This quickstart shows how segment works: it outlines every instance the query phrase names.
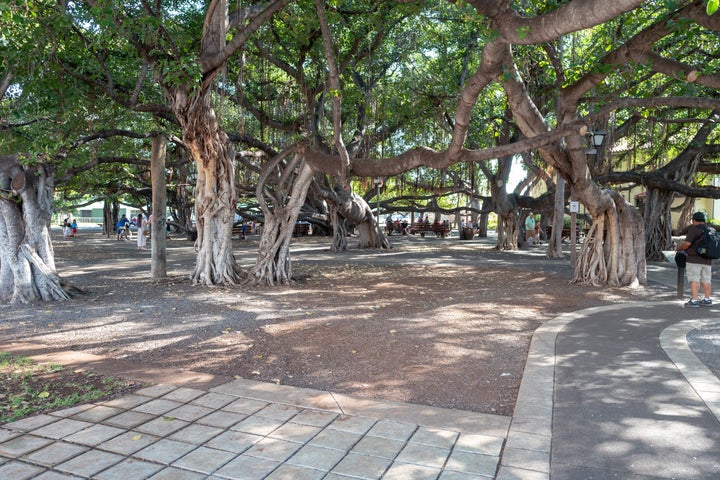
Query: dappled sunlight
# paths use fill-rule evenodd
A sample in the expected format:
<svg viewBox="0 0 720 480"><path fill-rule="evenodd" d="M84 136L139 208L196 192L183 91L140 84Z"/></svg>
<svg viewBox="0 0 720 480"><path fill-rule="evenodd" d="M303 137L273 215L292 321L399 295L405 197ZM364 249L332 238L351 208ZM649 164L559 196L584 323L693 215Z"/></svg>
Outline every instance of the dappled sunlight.
<svg viewBox="0 0 720 480"><path fill-rule="evenodd" d="M720 439L720 429L707 427L718 424L703 402L662 350L657 337L673 320L666 315L653 315L652 309L668 309L667 304L648 304L646 318L627 317L626 311L612 308L585 313L565 326L556 343L557 363L554 392L552 456L564 460L553 465L553 472L563 478L582 478L588 472L623 472L626 478L637 476L672 478L718 478L720 467L715 458ZM680 309L674 316L678 317L687 313Z"/></svg>
<svg viewBox="0 0 720 480"><path fill-rule="evenodd" d="M605 291L569 284L569 277L541 269L508 265L509 253L492 250L474 242L460 243L443 239L409 239L390 251L355 250L330 254L326 240L312 238L293 242L293 284L270 288L241 286L191 287L188 278L196 255L189 242L170 242L168 253L169 278L156 282L149 278L150 255L138 255L130 243L101 240L62 246L58 262L88 290L68 302L13 308L13 322L0 322L0 332L7 341L25 339L115 358L124 358L156 368L184 368L204 373L321 389L358 396L509 415L512 411L530 341L536 328L559 313L607 303ZM252 242L242 244L236 255L243 264L252 265Z"/></svg>

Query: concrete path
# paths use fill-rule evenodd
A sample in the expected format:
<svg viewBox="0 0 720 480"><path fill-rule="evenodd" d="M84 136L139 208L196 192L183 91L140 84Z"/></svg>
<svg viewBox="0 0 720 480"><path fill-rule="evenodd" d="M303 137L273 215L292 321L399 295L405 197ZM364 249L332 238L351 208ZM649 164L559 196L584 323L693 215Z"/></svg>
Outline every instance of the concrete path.
<svg viewBox="0 0 720 480"><path fill-rule="evenodd" d="M639 303L594 308L562 316L549 322L536 331L503 455L498 480L597 480L612 479L635 480L676 479L695 480L720 478L720 381L697 359L688 346L685 336L691 328L720 323L717 309L686 309L678 302Z"/></svg>
<svg viewBox="0 0 720 480"><path fill-rule="evenodd" d="M9 480L90 478L104 480L263 479L326 480L373 479L485 479L494 477L510 419L505 417L397 403L356 399L331 393L243 380L236 380L205 390L159 384L120 398L27 418L0 427L0 478Z"/></svg>

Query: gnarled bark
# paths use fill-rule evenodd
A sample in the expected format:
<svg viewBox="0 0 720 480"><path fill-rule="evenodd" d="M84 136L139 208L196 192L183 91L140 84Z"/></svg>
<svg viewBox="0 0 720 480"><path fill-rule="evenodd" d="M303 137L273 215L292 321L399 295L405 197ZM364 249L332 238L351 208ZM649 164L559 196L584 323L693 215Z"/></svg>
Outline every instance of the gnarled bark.
<svg viewBox="0 0 720 480"><path fill-rule="evenodd" d="M512 210L506 212L498 213L498 240L495 248L501 250L517 250L518 246L519 222L519 218L516 210Z"/></svg>
<svg viewBox="0 0 720 480"><path fill-rule="evenodd" d="M20 164L16 155L0 157L0 303L30 303L36 301L67 300L70 296L69 292L65 290L55 268L54 255L49 232L53 204L54 180L52 168L43 162L27 167Z"/></svg>
<svg viewBox="0 0 720 480"><path fill-rule="evenodd" d="M330 202L331 216L331 222L333 230L333 243L331 247L331 252L337 252L346 251L348 247L347 239L348 233L347 224L345 218L339 214L338 209Z"/></svg>
<svg viewBox="0 0 720 480"><path fill-rule="evenodd" d="M211 104L211 95L209 89L193 95L178 89L175 93L172 104L173 108L183 128L183 138L190 156L197 166L197 179L195 193L195 213L197 233L196 248L198 254L195 268L191 274L191 284L211 285L224 284L237 284L241 278L242 273L234 258L231 241L236 199L232 153L226 134L220 129Z"/></svg>
<svg viewBox="0 0 720 480"><path fill-rule="evenodd" d="M547 239L548 243L546 251L548 258L564 258L564 254L562 250L562 230L564 226L565 185L564 179L558 175L556 186L554 212L550 237Z"/></svg>
<svg viewBox="0 0 720 480"><path fill-rule="evenodd" d="M672 250L671 206L676 197L674 190L667 188L661 188L669 182L687 185L691 183L706 152L707 140L720 116L720 109L715 109L709 116L709 122L703 124L687 147L669 163L657 171L647 176L644 183L647 185L644 214L646 235L646 255L649 260L660 260L664 259L663 250Z"/></svg>
<svg viewBox="0 0 720 480"><path fill-rule="evenodd" d="M292 268L289 249L294 227L314 174L301 156L297 155L287 164L283 165L284 158L293 151L287 150L268 163L261 174L256 192L259 204L264 216L264 222L256 260L249 281L254 284L265 285L289 284L292 280Z"/></svg>
<svg viewBox="0 0 720 480"><path fill-rule="evenodd" d="M672 242L671 207L675 197L674 192L651 189L646 190L644 224L645 222L646 255L649 260L664 260L664 251L673 249Z"/></svg>
<svg viewBox="0 0 720 480"><path fill-rule="evenodd" d="M634 286L646 284L646 269L644 231L642 218L638 211L619 194L611 190L605 190L601 192L607 201L602 202L603 208L592 212L592 225L587 234L581 248L573 282L581 284L619 286Z"/></svg>
<svg viewBox="0 0 720 480"><path fill-rule="evenodd" d="M359 237L359 248L389 248L389 242L382 229L378 228L377 222L370 207L364 199L353 192L351 187L346 188L339 182L334 186L333 190L323 189L322 193L323 197L331 206L334 212L333 219L334 239L332 251L345 251L347 247L347 225L356 226Z"/></svg>

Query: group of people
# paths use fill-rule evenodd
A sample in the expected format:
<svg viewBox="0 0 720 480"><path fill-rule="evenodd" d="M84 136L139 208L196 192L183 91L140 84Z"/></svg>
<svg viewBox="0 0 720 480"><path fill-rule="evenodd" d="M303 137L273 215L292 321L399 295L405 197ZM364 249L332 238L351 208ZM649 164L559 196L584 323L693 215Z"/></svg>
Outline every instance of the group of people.
<svg viewBox="0 0 720 480"><path fill-rule="evenodd" d="M409 225L406 219L401 220L403 221L396 220L394 221L389 217L386 222L386 234L390 235L394 233L399 233L403 235L409 235Z"/></svg>
<svg viewBox="0 0 720 480"><path fill-rule="evenodd" d="M116 232L117 240L123 239L125 232L129 231L129 227L134 224L137 228L137 250L147 250L146 246L147 244L147 238L151 223L152 217L151 215L147 220L144 216L140 212L134 222L130 221L124 213L116 225Z"/></svg>
<svg viewBox="0 0 720 480"><path fill-rule="evenodd" d="M63 224L63 239L67 239L76 237L78 233L78 227L77 222L75 218L69 219L71 218L65 217Z"/></svg>
<svg viewBox="0 0 720 480"><path fill-rule="evenodd" d="M402 221L397 219L393 221L389 216L386 222L386 233L389 235L396 233L404 235L408 235L412 233L411 227L407 220L403 218ZM443 227L449 231L450 225L448 220L441 221L437 220L432 223L433 229L439 229ZM423 217L419 215L415 224L419 226L431 224L427 216Z"/></svg>

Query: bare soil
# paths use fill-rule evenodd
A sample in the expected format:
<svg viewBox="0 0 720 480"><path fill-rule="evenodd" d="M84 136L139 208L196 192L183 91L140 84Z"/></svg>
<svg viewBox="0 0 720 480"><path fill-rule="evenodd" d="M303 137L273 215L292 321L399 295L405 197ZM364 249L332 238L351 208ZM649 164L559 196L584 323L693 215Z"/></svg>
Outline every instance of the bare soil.
<svg viewBox="0 0 720 480"><path fill-rule="evenodd" d="M54 236L59 274L84 290L70 301L28 306L0 306L0 334L5 342L22 341L135 361L162 368L181 368L199 372L324 390L356 396L511 416L532 335L538 326L560 314L595 306L639 299L643 290L592 288L570 284L572 273L566 260L549 260L542 255L544 247L531 247L525 252L498 252L488 240L462 242L456 238L393 237L393 250L386 252L351 250L336 255L328 252L328 238L307 237L293 240L293 269L297 282L292 286L269 288L191 286L187 279L195 263L192 243L182 239L168 239L168 278L159 282L150 280L150 251L137 251L134 244L90 232L69 241ZM258 237L246 241L235 240L236 255L241 266L253 264Z"/></svg>
<svg viewBox="0 0 720 480"><path fill-rule="evenodd" d="M1 353L0 358L0 423L10 422L32 414L54 410L75 405L79 403L109 398L130 392L140 387L142 384L97 373L89 369L70 369L56 363L38 363L27 358Z"/></svg>

